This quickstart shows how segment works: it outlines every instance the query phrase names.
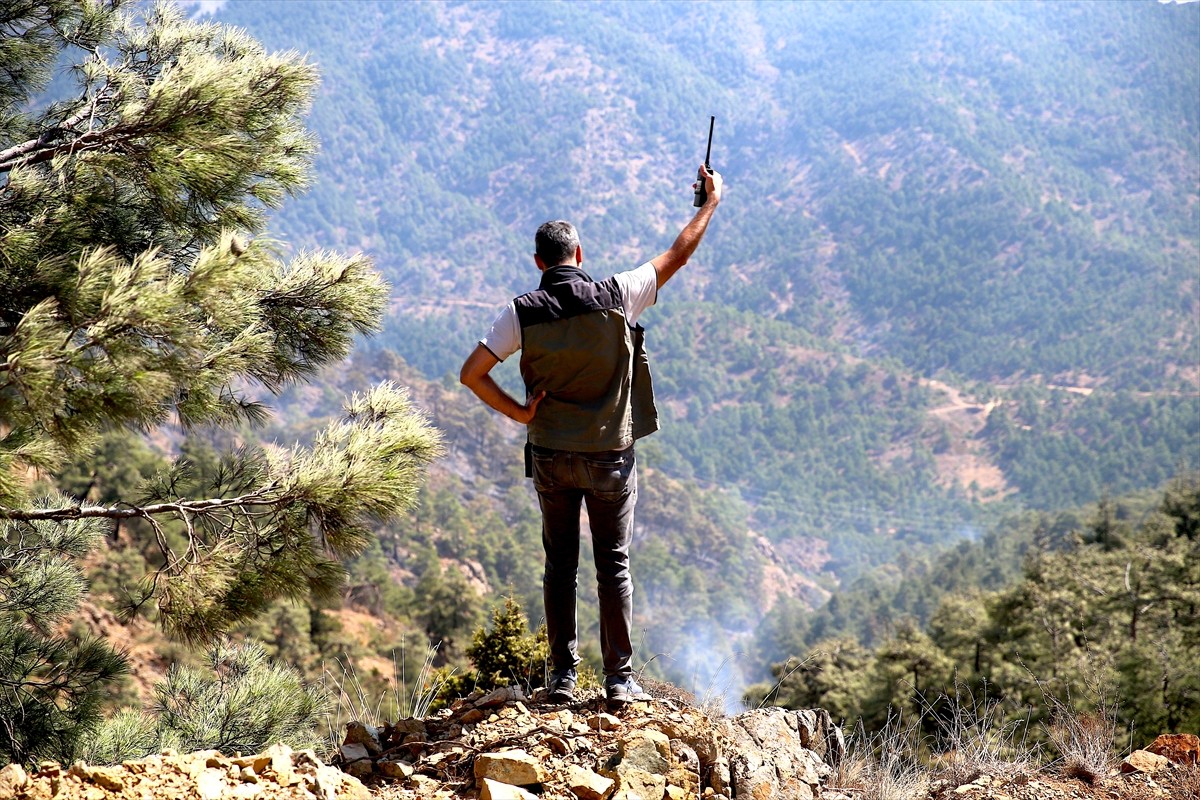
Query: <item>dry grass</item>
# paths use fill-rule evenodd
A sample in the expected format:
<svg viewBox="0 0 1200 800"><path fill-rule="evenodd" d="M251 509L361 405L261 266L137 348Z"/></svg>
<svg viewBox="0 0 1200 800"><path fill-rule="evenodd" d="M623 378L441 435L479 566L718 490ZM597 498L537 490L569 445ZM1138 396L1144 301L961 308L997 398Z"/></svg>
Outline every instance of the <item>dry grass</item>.
<svg viewBox="0 0 1200 800"><path fill-rule="evenodd" d="M1061 755L1060 771L1066 776L1078 779L1090 785L1100 785L1115 764L1112 751L1117 727L1115 716L1108 708L1101 706L1094 712L1078 713L1056 700L1057 705L1047 732L1052 743Z"/></svg>
<svg viewBox="0 0 1200 800"><path fill-rule="evenodd" d="M921 765L918 755L921 749L921 738L918 725L904 725L900 716L890 718L883 730L867 737L861 726L848 738L846 755L829 778L829 786L851 791L864 800L914 800L928 796L930 779L927 769Z"/></svg>
<svg viewBox="0 0 1200 800"><path fill-rule="evenodd" d="M444 680L436 680L432 665L440 644L428 643L421 669L410 687L403 668L403 653L393 653L393 669L385 688L381 691L365 686L351 661L338 659L336 669L325 666L322 682L325 688L336 700L334 712L326 721L329 752L336 752L342 733L349 722L356 721L375 727L381 727L394 714L399 718L424 718L445 684Z"/></svg>
<svg viewBox="0 0 1200 800"><path fill-rule="evenodd" d="M939 760L938 776L956 784L968 783L982 775L1004 775L1016 778L1033 776L1040 770L1040 747L1029 741L1029 719L1007 719L1000 702L984 697L978 699L968 687L956 685L955 696L946 698L952 712L943 727L941 745L944 753Z"/></svg>

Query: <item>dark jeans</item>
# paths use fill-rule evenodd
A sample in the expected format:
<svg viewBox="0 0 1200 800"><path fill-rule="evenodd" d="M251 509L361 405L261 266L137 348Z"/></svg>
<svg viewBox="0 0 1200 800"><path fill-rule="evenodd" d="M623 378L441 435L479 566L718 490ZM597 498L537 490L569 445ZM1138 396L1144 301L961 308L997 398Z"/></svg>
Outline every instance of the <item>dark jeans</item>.
<svg viewBox="0 0 1200 800"><path fill-rule="evenodd" d="M561 672L578 665L576 606L577 574L579 557L581 504L586 504L597 572L602 659L605 677L625 677L632 673L632 583L629 567L629 554L637 492L634 449L588 453L532 448L533 476L543 516L543 541L546 557L543 590L552 668Z"/></svg>

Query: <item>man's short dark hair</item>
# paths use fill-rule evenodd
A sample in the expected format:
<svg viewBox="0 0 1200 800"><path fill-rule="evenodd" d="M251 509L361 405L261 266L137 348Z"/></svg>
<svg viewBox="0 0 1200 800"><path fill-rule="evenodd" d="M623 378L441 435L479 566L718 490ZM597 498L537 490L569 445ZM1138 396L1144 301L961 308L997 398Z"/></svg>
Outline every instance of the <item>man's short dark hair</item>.
<svg viewBox="0 0 1200 800"><path fill-rule="evenodd" d="M579 239L577 231L571 223L561 220L545 222L538 229L535 235L535 251L546 267L556 266L574 261L576 251L579 246Z"/></svg>

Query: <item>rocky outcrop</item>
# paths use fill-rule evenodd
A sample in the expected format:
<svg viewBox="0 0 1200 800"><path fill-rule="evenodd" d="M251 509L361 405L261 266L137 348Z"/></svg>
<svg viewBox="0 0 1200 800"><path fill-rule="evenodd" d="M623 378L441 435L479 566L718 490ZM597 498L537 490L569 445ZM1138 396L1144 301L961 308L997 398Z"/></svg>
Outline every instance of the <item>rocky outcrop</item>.
<svg viewBox="0 0 1200 800"><path fill-rule="evenodd" d="M345 770L370 782L389 783L389 797L424 798L471 796L502 798L536 796L549 800L684 800L688 798L794 798L798 800L821 797L822 783L845 750L842 734L824 711L791 711L775 708L757 710L732 718L711 718L701 710L665 697L632 704L617 714L607 713L599 691L567 706L549 705L511 688L478 693L425 720L410 719L376 728L355 724L349 726L339 762Z"/></svg>
<svg viewBox="0 0 1200 800"><path fill-rule="evenodd" d="M1200 736L1193 734L1164 734L1157 737L1145 750L1151 753L1163 756L1174 764L1196 766L1200 760Z"/></svg>
<svg viewBox="0 0 1200 800"><path fill-rule="evenodd" d="M732 719L728 725L731 730L730 781L736 797L760 800L783 797L807 800L819 796L821 784L846 752L842 731L833 725L827 712L820 710L793 711L781 708L771 707L748 712Z"/></svg>
<svg viewBox="0 0 1200 800"><path fill-rule="evenodd" d="M174 798L190 800L370 800L371 794L361 782L336 768L322 763L311 750L293 751L284 745L277 745L259 755L228 757L216 751L205 751L182 755L167 751L160 755L111 766L92 766L79 762L67 769L56 763L44 762L31 774L15 763L0 769L0 800L144 800L148 798Z"/></svg>

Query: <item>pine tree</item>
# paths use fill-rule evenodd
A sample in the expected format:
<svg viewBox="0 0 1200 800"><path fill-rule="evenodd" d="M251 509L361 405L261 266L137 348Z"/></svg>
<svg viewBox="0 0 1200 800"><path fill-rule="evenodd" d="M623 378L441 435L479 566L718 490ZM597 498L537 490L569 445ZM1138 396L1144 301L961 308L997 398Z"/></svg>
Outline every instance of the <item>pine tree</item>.
<svg viewBox="0 0 1200 800"><path fill-rule="evenodd" d="M328 597L345 575L339 559L356 554L371 540L371 525L412 507L422 467L438 452L439 438L396 385L384 384L347 402L344 416L317 435L311 447L247 449L223 455L201 495L184 458L159 474L139 494L114 500L60 497L38 503L31 497L33 477L87 457L107 429L149 430L173 421L188 429L204 425L231 427L262 421L268 412L254 395L278 391L347 356L355 336L378 328L388 289L365 257L308 251L290 259L264 233L267 213L305 185L315 146L302 121L316 81L316 69L294 53L272 54L235 28L189 21L170 3L148 7L119 0L28 2L0 3L0 228L0 521L0 684L18 703L38 671L91 651L65 645L38 623L50 598L13 594L41 565L83 552L54 544L96 530L98 521L141 520L152 528L159 552L139 603L153 603L166 630L190 641L209 641L281 598ZM97 688L121 667L108 650L89 687L51 686L34 704L61 704L84 729L94 717ZM37 107L57 63L77 55L68 98ZM12 731L0 754L29 755Z"/></svg>

